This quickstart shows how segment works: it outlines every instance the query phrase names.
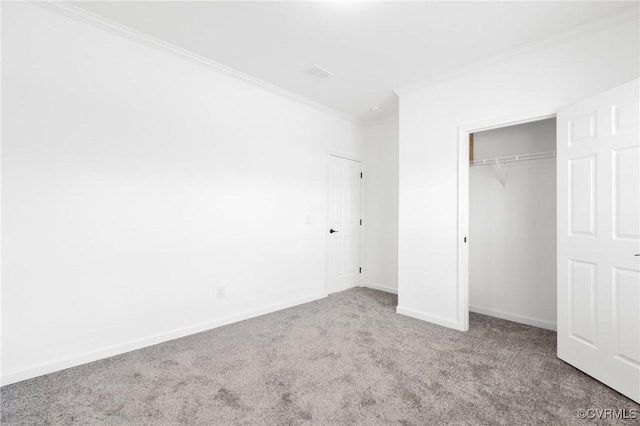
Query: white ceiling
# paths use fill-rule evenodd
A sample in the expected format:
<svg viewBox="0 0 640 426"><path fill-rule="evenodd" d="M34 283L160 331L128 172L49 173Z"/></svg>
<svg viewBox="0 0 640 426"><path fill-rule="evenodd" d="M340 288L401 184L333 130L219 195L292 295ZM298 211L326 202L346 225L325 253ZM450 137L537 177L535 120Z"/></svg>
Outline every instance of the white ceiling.
<svg viewBox="0 0 640 426"><path fill-rule="evenodd" d="M397 100L392 91L465 66L478 61L595 20L638 7L638 3L630 2L368 2L345 1L325 2L155 2L82 2L74 4L102 16L343 112L363 121L369 121L397 112ZM306 75L302 71L315 64L330 71L334 74L321 82ZM370 105L382 105L378 112L370 112Z"/></svg>

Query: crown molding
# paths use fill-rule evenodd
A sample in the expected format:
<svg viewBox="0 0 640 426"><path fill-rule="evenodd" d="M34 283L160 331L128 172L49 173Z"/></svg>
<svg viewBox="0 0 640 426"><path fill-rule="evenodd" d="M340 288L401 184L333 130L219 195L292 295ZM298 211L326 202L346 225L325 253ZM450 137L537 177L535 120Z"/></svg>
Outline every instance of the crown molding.
<svg viewBox="0 0 640 426"><path fill-rule="evenodd" d="M30 3L67 17L76 21L130 40L151 48L162 51L206 67L223 74L251 84L297 102L361 126L365 125L363 121L349 114L340 111L257 78L190 51L177 46L104 17L62 0L25 0Z"/></svg>
<svg viewBox="0 0 640 426"><path fill-rule="evenodd" d="M577 39L583 38L605 30L609 29L640 18L640 10L636 7L620 13L583 24L572 28L504 52L485 58L449 72L442 73L413 84L399 88L393 91L400 96L431 86L460 77L471 74L480 70L506 61L512 58L529 54L547 49L553 46Z"/></svg>
<svg viewBox="0 0 640 426"><path fill-rule="evenodd" d="M257 78L212 60L96 14L62 0L25 0L28 2L80 22L157 50L163 51L209 68L220 73L248 83L302 104L361 126L370 126L383 122L388 116L373 120L363 120ZM639 19L639 9L633 8L618 14L587 23L519 47L475 62L467 66L434 76L413 84L396 89L392 92L400 96L453 79L461 77L521 55L529 54L571 40L585 37L604 30L635 20Z"/></svg>

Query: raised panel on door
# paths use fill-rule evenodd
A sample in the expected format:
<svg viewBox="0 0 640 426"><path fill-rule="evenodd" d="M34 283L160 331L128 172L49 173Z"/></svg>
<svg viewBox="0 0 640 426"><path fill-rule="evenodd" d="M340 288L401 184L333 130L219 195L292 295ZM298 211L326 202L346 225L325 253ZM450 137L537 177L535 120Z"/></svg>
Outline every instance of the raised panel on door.
<svg viewBox="0 0 640 426"><path fill-rule="evenodd" d="M595 140L597 136L597 113L593 111L568 121L568 138L569 146L571 146L586 142Z"/></svg>
<svg viewBox="0 0 640 426"><path fill-rule="evenodd" d="M637 126L640 121L640 105L633 100L629 102L614 103L611 110L612 116L612 135L618 135L628 129L637 130Z"/></svg>
<svg viewBox="0 0 640 426"><path fill-rule="evenodd" d="M569 205L570 231L572 235L596 236L596 196L596 156L589 156L570 160L569 165L570 175L569 190L570 194Z"/></svg>
<svg viewBox="0 0 640 426"><path fill-rule="evenodd" d="M359 210L358 207L359 200L357 195L358 189L352 186L348 188L348 195L347 199L349 204L347 210L347 223L354 224L357 219L356 217Z"/></svg>
<svg viewBox="0 0 640 426"><path fill-rule="evenodd" d="M342 276L344 267L344 261L343 238L334 238L331 243L333 247L333 257L332 255L333 266L332 277L336 278Z"/></svg>
<svg viewBox="0 0 640 426"><path fill-rule="evenodd" d="M640 147L636 146L621 149L613 151L613 219L614 237L618 239L629 239L635 241L640 241L640 167L638 167L640 156Z"/></svg>
<svg viewBox="0 0 640 426"><path fill-rule="evenodd" d="M333 189L333 199L332 218L331 225L337 225L342 224L343 220L343 212L344 187L340 185L336 185Z"/></svg>
<svg viewBox="0 0 640 426"><path fill-rule="evenodd" d="M353 274L357 273L357 246L358 242L356 236L350 236L345 238L347 267L346 268L346 273Z"/></svg>
<svg viewBox="0 0 640 426"><path fill-rule="evenodd" d="M635 368L640 368L640 310L637 309L640 302L640 275L639 271L619 268L614 268L613 307L615 338L615 356L620 360L630 364Z"/></svg>
<svg viewBox="0 0 640 426"><path fill-rule="evenodd" d="M571 260L569 270L569 300L570 304L569 309L570 314L569 331L570 336L574 339L593 348L597 348L597 324L596 320L597 302L597 265L579 261Z"/></svg>

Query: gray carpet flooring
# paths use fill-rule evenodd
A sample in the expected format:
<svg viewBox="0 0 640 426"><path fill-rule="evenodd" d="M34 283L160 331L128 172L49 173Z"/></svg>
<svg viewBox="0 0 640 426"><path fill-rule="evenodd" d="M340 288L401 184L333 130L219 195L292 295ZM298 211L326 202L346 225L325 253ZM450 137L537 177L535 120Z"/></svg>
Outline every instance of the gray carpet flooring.
<svg viewBox="0 0 640 426"><path fill-rule="evenodd" d="M279 425L430 425L453 424L467 425L586 424L639 424L631 420L580 420L576 411L589 408L639 410L640 406L556 358L556 333L472 313L469 333L459 332L395 314L396 296L363 288L355 288L311 303L11 385L1 388L1 423L9 425Z"/></svg>

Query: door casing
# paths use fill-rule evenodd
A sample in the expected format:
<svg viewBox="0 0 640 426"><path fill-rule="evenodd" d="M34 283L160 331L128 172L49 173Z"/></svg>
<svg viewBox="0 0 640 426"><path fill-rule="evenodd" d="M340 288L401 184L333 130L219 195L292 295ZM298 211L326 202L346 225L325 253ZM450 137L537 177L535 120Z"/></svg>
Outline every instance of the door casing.
<svg viewBox="0 0 640 426"><path fill-rule="evenodd" d="M458 128L458 225L457 239L458 255L457 263L458 267L457 288L458 297L457 316L458 329L462 331L468 331L469 327L469 255L468 244L465 240L469 234L469 137L471 133L518 125L557 117L555 111L541 110L493 119L480 122L461 124Z"/></svg>

